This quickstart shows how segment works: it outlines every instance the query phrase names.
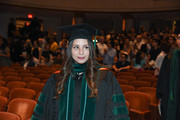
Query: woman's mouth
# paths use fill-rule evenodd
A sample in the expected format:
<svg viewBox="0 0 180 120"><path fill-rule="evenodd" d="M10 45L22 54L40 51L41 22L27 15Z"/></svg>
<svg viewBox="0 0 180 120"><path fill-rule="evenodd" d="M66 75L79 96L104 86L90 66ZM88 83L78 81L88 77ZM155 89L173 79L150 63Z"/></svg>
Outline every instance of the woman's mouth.
<svg viewBox="0 0 180 120"><path fill-rule="evenodd" d="M85 59L85 57L76 57L81 60Z"/></svg>

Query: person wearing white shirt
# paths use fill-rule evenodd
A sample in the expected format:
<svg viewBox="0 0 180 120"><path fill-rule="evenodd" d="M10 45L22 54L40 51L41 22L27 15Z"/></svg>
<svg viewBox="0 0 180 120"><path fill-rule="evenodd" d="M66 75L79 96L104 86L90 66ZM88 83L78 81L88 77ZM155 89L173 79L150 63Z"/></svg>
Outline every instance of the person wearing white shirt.
<svg viewBox="0 0 180 120"><path fill-rule="evenodd" d="M154 66L156 68L154 74L154 76L158 76L159 74L160 69L162 64L162 62L164 58L168 52L169 50L169 46L167 42L162 42L160 46L161 51L159 55L157 57L155 61Z"/></svg>

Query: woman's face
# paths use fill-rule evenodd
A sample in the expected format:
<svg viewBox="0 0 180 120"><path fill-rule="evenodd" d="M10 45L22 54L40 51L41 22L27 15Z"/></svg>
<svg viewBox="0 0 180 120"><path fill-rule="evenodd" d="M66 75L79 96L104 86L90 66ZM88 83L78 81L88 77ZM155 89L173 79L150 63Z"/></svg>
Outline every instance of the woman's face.
<svg viewBox="0 0 180 120"><path fill-rule="evenodd" d="M72 50L72 57L75 61L75 62L79 64L83 64L83 63L87 62L88 59L90 54L89 48L88 41L87 39L76 39L73 41Z"/></svg>

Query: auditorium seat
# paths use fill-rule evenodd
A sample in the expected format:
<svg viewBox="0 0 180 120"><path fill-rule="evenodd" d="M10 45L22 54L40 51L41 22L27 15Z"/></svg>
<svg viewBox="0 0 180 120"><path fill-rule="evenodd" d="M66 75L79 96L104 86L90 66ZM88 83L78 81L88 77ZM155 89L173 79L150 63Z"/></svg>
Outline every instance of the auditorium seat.
<svg viewBox="0 0 180 120"><path fill-rule="evenodd" d="M157 86L157 82L156 82L152 84L152 87L156 88Z"/></svg>
<svg viewBox="0 0 180 120"><path fill-rule="evenodd" d="M158 79L154 77L139 77L138 80L141 81L146 81L151 83L152 86L153 84L153 83L157 82Z"/></svg>
<svg viewBox="0 0 180 120"><path fill-rule="evenodd" d="M133 86L129 85L120 85L121 89L123 93L124 94L129 91L135 91L135 88Z"/></svg>
<svg viewBox="0 0 180 120"><path fill-rule="evenodd" d="M7 87L1 86L0 87L0 96L2 96L7 97L9 92L9 89Z"/></svg>
<svg viewBox="0 0 180 120"><path fill-rule="evenodd" d="M33 113L35 105L36 105L36 101L28 99L19 98L15 98L17 99L13 99L12 102L11 100L8 106L7 112L10 112L16 114L20 116L21 120L26 120L30 119Z"/></svg>
<svg viewBox="0 0 180 120"><path fill-rule="evenodd" d="M33 90L37 93L40 92L41 92L45 84L43 83L36 83L32 82L26 87Z"/></svg>
<svg viewBox="0 0 180 120"><path fill-rule="evenodd" d="M21 81L10 81L7 85L7 87L9 90L10 91L15 88L25 88L26 87L26 83Z"/></svg>
<svg viewBox="0 0 180 120"><path fill-rule="evenodd" d="M132 81L136 81L136 77L134 76L122 75L123 76L118 76L117 79L125 79L129 81L129 83Z"/></svg>
<svg viewBox="0 0 180 120"><path fill-rule="evenodd" d="M132 85L135 89L136 90L140 87L151 87L151 83L146 81L133 81L129 84Z"/></svg>
<svg viewBox="0 0 180 120"><path fill-rule="evenodd" d="M150 99L148 94L140 92L134 91L131 91L127 92L123 95L125 96L125 100L127 100L129 102L130 106L130 113L129 111L130 119L133 120L149 120L150 116L150 112L149 107Z"/></svg>
<svg viewBox="0 0 180 120"><path fill-rule="evenodd" d="M40 82L42 81L38 78L31 77L27 78L24 78L23 81L27 83L28 86L31 82L41 83Z"/></svg>
<svg viewBox="0 0 180 120"><path fill-rule="evenodd" d="M51 76L48 74L37 74L36 77L40 79L41 79L41 81L45 79L47 79Z"/></svg>
<svg viewBox="0 0 180 120"><path fill-rule="evenodd" d="M0 96L0 111L6 111L8 100L8 98L3 96Z"/></svg>
<svg viewBox="0 0 180 120"><path fill-rule="evenodd" d="M3 73L4 77L9 76L19 76L19 73L15 72L5 72Z"/></svg>
<svg viewBox="0 0 180 120"><path fill-rule="evenodd" d="M13 113L7 112L0 112L0 117L1 119L0 120L22 120L19 118L21 117Z"/></svg>
<svg viewBox="0 0 180 120"><path fill-rule="evenodd" d="M5 86L6 82L2 80L0 80L0 86Z"/></svg>
<svg viewBox="0 0 180 120"><path fill-rule="evenodd" d="M124 79L117 79L119 84L122 85L128 85L129 83L129 81Z"/></svg>
<svg viewBox="0 0 180 120"><path fill-rule="evenodd" d="M48 79L44 79L43 81L42 79L42 83L46 83Z"/></svg>
<svg viewBox="0 0 180 120"><path fill-rule="evenodd" d="M132 72L134 74L138 73L138 69L129 69L125 70L128 72Z"/></svg>
<svg viewBox="0 0 180 120"><path fill-rule="evenodd" d="M140 89L139 87L137 91L141 92L146 93L150 96L150 104L151 116L151 120L158 120L160 116L159 115L158 105L160 104L158 99L156 97L156 88L150 87L141 87Z"/></svg>
<svg viewBox="0 0 180 120"><path fill-rule="evenodd" d="M20 98L33 99L34 99L35 95L35 91L31 89L25 88L15 88L12 90L11 91L9 94L9 101L13 100L11 99Z"/></svg>
<svg viewBox="0 0 180 120"><path fill-rule="evenodd" d="M22 81L22 78L17 76L8 76L4 78L4 80L6 83L7 84L9 83L7 82L14 81Z"/></svg>
<svg viewBox="0 0 180 120"><path fill-rule="evenodd" d="M131 72L118 72L117 71L116 76L127 75L133 76L134 74Z"/></svg>
<svg viewBox="0 0 180 120"><path fill-rule="evenodd" d="M148 73L137 73L135 74L137 81L139 77L152 77L152 74Z"/></svg>
<svg viewBox="0 0 180 120"><path fill-rule="evenodd" d="M23 78L35 77L36 76L32 73L22 73L19 75Z"/></svg>

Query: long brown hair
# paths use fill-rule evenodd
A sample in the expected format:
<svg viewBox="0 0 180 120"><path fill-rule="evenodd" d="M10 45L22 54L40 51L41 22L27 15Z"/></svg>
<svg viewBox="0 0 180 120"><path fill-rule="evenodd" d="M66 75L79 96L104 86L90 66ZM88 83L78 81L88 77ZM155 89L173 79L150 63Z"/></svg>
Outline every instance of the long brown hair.
<svg viewBox="0 0 180 120"><path fill-rule="evenodd" d="M66 58L65 62L62 67L61 72L56 75L56 87L55 89L56 93L56 97L57 97L63 92L65 85L65 84L68 79L70 75L73 63L75 62L73 58L72 57L72 49L73 41L71 41L68 46L66 53L66 57L64 58ZM88 40L89 49L90 53L89 58L87 62L87 67L85 77L86 82L87 80L88 87L89 87L91 91L91 95L88 97L96 97L97 95L97 88L96 84L97 72L97 67L96 69L94 62L95 64L95 53L93 48L93 44L89 41Z"/></svg>

